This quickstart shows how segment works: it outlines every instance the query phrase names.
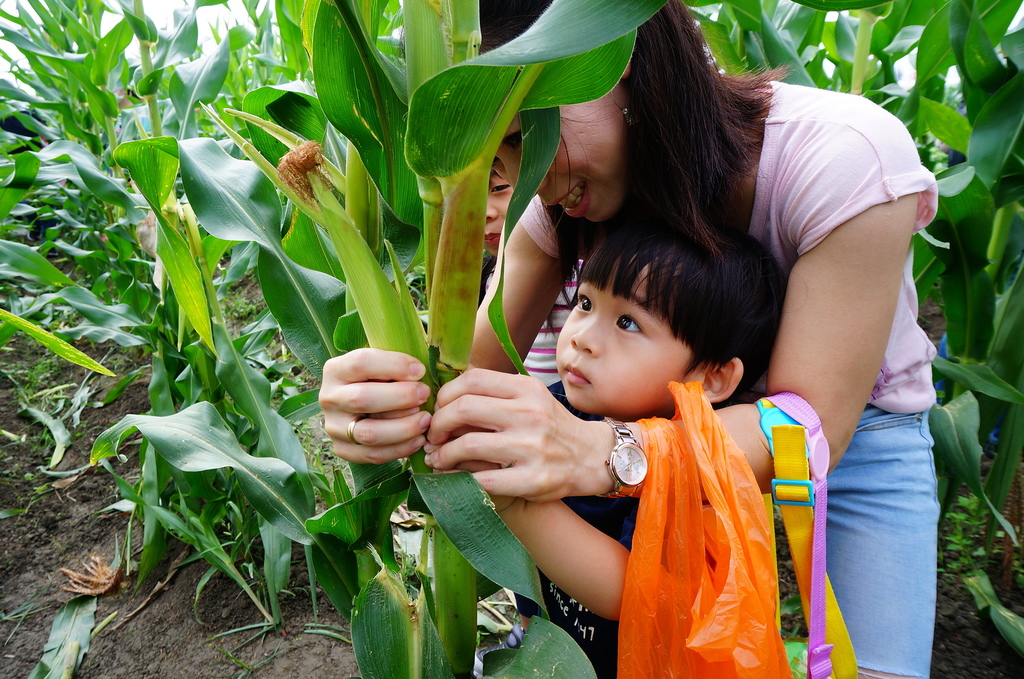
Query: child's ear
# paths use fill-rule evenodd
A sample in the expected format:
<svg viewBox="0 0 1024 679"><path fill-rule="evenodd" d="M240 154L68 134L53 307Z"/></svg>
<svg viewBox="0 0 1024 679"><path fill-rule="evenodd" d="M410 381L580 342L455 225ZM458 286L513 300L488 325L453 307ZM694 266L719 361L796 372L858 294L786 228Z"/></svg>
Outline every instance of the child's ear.
<svg viewBox="0 0 1024 679"><path fill-rule="evenodd" d="M732 396L743 376L744 371L741 359L735 357L723 365L709 370L705 375L702 382L705 393L711 403L717 403L723 401Z"/></svg>

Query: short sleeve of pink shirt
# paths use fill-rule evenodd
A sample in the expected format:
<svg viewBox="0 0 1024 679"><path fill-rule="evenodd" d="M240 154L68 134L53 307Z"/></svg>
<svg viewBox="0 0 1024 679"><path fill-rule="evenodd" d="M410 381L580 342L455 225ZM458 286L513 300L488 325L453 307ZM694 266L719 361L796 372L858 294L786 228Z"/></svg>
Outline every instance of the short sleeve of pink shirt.
<svg viewBox="0 0 1024 679"><path fill-rule="evenodd" d="M916 231L926 227L937 208L937 191L934 176L921 165L913 140L899 119L863 97L782 83L773 83L773 98L759 164L755 201L749 232L779 257L787 273L798 257L820 243L833 229L869 208L912 193L919 193Z"/></svg>

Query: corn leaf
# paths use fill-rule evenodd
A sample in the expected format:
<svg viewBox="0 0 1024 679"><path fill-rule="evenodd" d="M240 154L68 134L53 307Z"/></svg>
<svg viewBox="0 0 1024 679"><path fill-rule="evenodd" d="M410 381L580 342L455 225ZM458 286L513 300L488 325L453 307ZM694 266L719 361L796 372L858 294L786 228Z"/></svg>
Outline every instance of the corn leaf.
<svg viewBox="0 0 1024 679"><path fill-rule="evenodd" d="M982 449L978 439L978 432L980 421L978 403L972 392L968 391L944 406L934 406L929 413L929 423L935 442L934 451L937 459L944 463L958 482L966 483L977 496L985 501L993 515L1007 533L1014 539L1016 534L1014 529L988 497L983 488L980 473L980 464Z"/></svg>
<svg viewBox="0 0 1024 679"><path fill-rule="evenodd" d="M535 67L540 70L528 92L518 91L518 99L509 97L521 87L520 79L531 69L522 72L519 64L526 63L535 53L518 53L499 49L508 61L497 62L493 52L444 71L422 85L414 94L410 103L409 119L413 121L406 144L406 156L415 173L425 177L448 177L458 174L483 155L489 166L500 137L505 131L493 129L500 119L511 118L507 110L543 108L592 100L606 93L618 82L632 53L634 33L627 33L614 41L585 53Z"/></svg>
<svg viewBox="0 0 1024 679"><path fill-rule="evenodd" d="M278 320L291 350L319 377L324 363L338 353L333 346L333 332L337 317L345 313L342 284L333 277L303 268L293 263L285 253L281 240L282 213L279 199L273 185L253 163L232 158L212 139L192 139L181 142L182 184L199 221L212 234L225 240L254 241L260 248L258 274L268 307ZM219 181L220 177L232 177L232 182Z"/></svg>
<svg viewBox="0 0 1024 679"><path fill-rule="evenodd" d="M974 391L1011 403L1024 403L1024 394L996 375L988 365L962 364L937 356L934 360L933 366L945 376Z"/></svg>
<svg viewBox="0 0 1024 679"><path fill-rule="evenodd" d="M51 627L49 638L44 646L42 658L29 675L27 679L59 679L74 675L90 645L96 605L96 597L82 595L70 599L58 612Z"/></svg>
<svg viewBox="0 0 1024 679"><path fill-rule="evenodd" d="M945 266L941 284L946 316L950 353L962 359L984 360L993 335L994 301L994 285L985 268L988 264L988 245L992 231L993 203L991 194L979 177L975 175L964 185L958 179L962 173L957 167L939 174L939 213L928 231L937 239L950 244L951 248L933 250ZM950 184L948 180L957 180L956 185ZM957 191L951 195L950 189Z"/></svg>
<svg viewBox="0 0 1024 679"><path fill-rule="evenodd" d="M135 177L135 182L157 217L157 252L163 263L177 300L189 321L207 346L214 347L211 322L202 273L183 236L168 220L163 207L172 195L174 181L179 165L177 141L170 137L157 137L121 144L115 152L115 160Z"/></svg>
<svg viewBox="0 0 1024 679"><path fill-rule="evenodd" d="M121 442L137 428L163 458L179 470L193 472L230 467L235 471L237 481L255 509L279 530L293 540L307 545L313 541L304 528L304 521L308 517L306 492L296 470L281 459L255 457L245 452L214 406L207 402L200 402L175 414L162 417L142 415L129 415L99 436L93 446L92 464L116 455Z"/></svg>
<svg viewBox="0 0 1024 679"><path fill-rule="evenodd" d="M19 415L31 418L44 425L49 431L54 440L54 449L48 465L51 469L57 466L62 460L65 452L72 442L71 435L61 420L35 408L26 407L19 411Z"/></svg>
<svg viewBox="0 0 1024 679"><path fill-rule="evenodd" d="M194 107L197 102L210 103L218 97L228 74L230 59L230 45L228 40L223 40L216 49L194 61L178 65L171 76L169 93L179 121L179 137L184 137L189 129L193 127L195 118Z"/></svg>
<svg viewBox="0 0 1024 679"><path fill-rule="evenodd" d="M416 179L402 158L407 111L406 94L399 89L404 84L404 77L396 77L388 63L368 38L362 26L361 12L354 2L338 0L334 4L321 3L316 15L312 38L313 68L319 100L326 116L338 131L355 145L363 162L385 200L403 221L418 224L422 218L422 204L419 198Z"/></svg>
<svg viewBox="0 0 1024 679"><path fill-rule="evenodd" d="M344 281L344 274L332 245L326 236L306 214L297 209L292 211L290 226L282 240L282 246L287 256L299 266L326 274L341 281Z"/></svg>
<svg viewBox="0 0 1024 679"><path fill-rule="evenodd" d="M217 378L231 397L235 407L260 430L255 453L259 456L276 458L287 462L298 474L298 479L304 489L306 497L305 513L312 513L314 506L313 490L309 478L305 453L290 423L278 414L271 406L271 384L264 375L253 368L238 351L223 326L217 325L213 330L219 358L216 369Z"/></svg>
<svg viewBox="0 0 1024 679"><path fill-rule="evenodd" d="M1005 417L1000 433L996 457L985 479L985 489L996 506L1003 506L1008 495L1019 464L1024 443L1024 406L1012 405L1007 409L1005 403L995 402L986 397L979 397L982 413L982 431L990 431L1004 411ZM1024 334L1024 279L1019 274L1000 302L1002 310L988 362L994 373L1020 389L1024 388L1024 344L1019 340Z"/></svg>
<svg viewBox="0 0 1024 679"><path fill-rule="evenodd" d="M537 602L543 602L537 570L527 551L515 537L496 513L486 493L469 473L459 472L446 474L414 474L413 479L421 496L451 541L474 567L483 575L495 583L521 594Z"/></svg>
<svg viewBox="0 0 1024 679"><path fill-rule="evenodd" d="M966 154L971 133L971 126L967 119L949 106L922 97L920 101L921 113L924 118L928 128L936 137L952 148Z"/></svg>
<svg viewBox="0 0 1024 679"><path fill-rule="evenodd" d="M561 628L539 616L534 616L526 633L521 649L517 651L506 650L492 651L484 656L484 679L533 679L539 677L548 677L562 679L595 679L597 675L580 646Z"/></svg>
<svg viewBox="0 0 1024 679"><path fill-rule="evenodd" d="M352 608L355 597L359 590L356 554L333 536L321 534L317 536L317 542L308 548L317 581L340 614L348 620L352 620Z"/></svg>
<svg viewBox="0 0 1024 679"><path fill-rule="evenodd" d="M173 192L179 165L177 141L172 137L157 137L119 145L113 154L116 162L130 171L134 182L153 209L159 212Z"/></svg>
<svg viewBox="0 0 1024 679"><path fill-rule="evenodd" d="M33 248L23 244L5 240L0 240L0 277L20 277L40 284L60 286L64 285L73 286L74 282L52 264L46 258Z"/></svg>
<svg viewBox="0 0 1024 679"><path fill-rule="evenodd" d="M889 0L793 0L798 4L825 12L833 11L854 10L875 7L886 4Z"/></svg>
<svg viewBox="0 0 1024 679"><path fill-rule="evenodd" d="M7 217L11 210L32 186L34 182L40 166L40 161L35 155L28 153L23 153L15 156L13 169L9 170L9 174L4 175L3 172L8 171L8 167L0 168L0 215L0 219Z"/></svg>
<svg viewBox="0 0 1024 679"><path fill-rule="evenodd" d="M422 595L415 603L407 596L405 584L383 567L379 573L364 586L356 599L352 621L352 641L361 674L366 679L420 679L427 676L433 679L454 679L445 656L441 641Z"/></svg>
<svg viewBox="0 0 1024 679"><path fill-rule="evenodd" d="M69 361L94 371L110 376L115 376L112 372L82 352L61 339L55 336L32 323L0 308L0 322L9 324L13 327L21 330L40 343L44 345L47 349ZM3 240L0 244L5 244Z"/></svg>
<svg viewBox="0 0 1024 679"><path fill-rule="evenodd" d="M309 93L306 85L302 81L275 86L261 87L247 94L243 102L243 111L265 119L271 120L306 139L323 142L326 120L318 99ZM247 123L250 139L263 156L275 165L288 149L285 145L264 131L257 125Z"/></svg>
<svg viewBox="0 0 1024 679"><path fill-rule="evenodd" d="M532 111L524 111L521 115L523 138L523 158L518 181L508 208L502 237L506 242L512 230L533 198L554 158L560 139L560 117L557 109L539 109ZM521 374L528 374L510 337L501 302L504 282L504 266L493 284L498 288L487 309L488 317L500 344Z"/></svg>
<svg viewBox="0 0 1024 679"><path fill-rule="evenodd" d="M968 153L969 162L976 167L979 175L991 189L998 207L1024 198L1024 163L1021 159L1024 154L1024 116L1020 115L1019 101L1024 100L1024 73L1019 73L992 96L978 114L970 138Z"/></svg>
<svg viewBox="0 0 1024 679"><path fill-rule="evenodd" d="M1019 655L1024 656L1024 618L1015 614L1004 606L1000 601L985 571L978 571L964 578L964 583L973 596L979 609L979 613L991 620L1007 642Z"/></svg>
<svg viewBox="0 0 1024 679"><path fill-rule="evenodd" d="M272 615L275 621L280 623L282 619L280 604L280 593L286 590L290 578L292 543L290 539L265 520L260 520L260 534L264 555L264 584Z"/></svg>
<svg viewBox="0 0 1024 679"><path fill-rule="evenodd" d="M125 210L127 219L134 222L142 219L143 215L136 206L135 197L127 191L123 180L113 178L100 167L98 159L83 146L67 140L60 140L48 145L35 154L41 161L50 162L69 159L76 170L72 180L81 184L89 191L105 202L119 207Z"/></svg>

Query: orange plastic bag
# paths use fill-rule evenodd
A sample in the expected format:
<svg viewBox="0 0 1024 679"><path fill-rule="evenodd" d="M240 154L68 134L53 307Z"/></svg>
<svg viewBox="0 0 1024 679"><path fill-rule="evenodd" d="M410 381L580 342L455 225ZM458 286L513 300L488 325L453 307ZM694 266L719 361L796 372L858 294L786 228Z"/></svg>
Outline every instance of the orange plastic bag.
<svg viewBox="0 0 1024 679"><path fill-rule="evenodd" d="M618 679L667 677L775 679L791 677L784 646L776 625L775 604L777 577L762 496L745 456L728 435L697 382L670 385L678 407L674 421L653 418L640 423L650 466L640 503L628 566L619 629Z"/></svg>

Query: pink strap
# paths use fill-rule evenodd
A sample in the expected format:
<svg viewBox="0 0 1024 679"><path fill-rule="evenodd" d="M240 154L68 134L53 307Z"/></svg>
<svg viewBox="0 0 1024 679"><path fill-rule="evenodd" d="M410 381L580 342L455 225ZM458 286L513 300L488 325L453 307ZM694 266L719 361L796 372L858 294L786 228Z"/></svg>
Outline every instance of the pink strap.
<svg viewBox="0 0 1024 679"><path fill-rule="evenodd" d="M820 420L811 406L800 396L791 392L783 392L768 397L769 401L807 429L809 465L814 484L813 535L811 575L810 611L808 649L808 679L827 679L832 673L831 653L833 645L825 643L826 617L826 563L827 483L826 479L829 457L828 445L822 433Z"/></svg>
<svg viewBox="0 0 1024 679"><path fill-rule="evenodd" d="M807 432L808 454L809 466L811 478L816 481L826 477L830 463L830 453L827 441L822 433L820 420L811 406L800 396L791 392L781 392L767 398L775 405L781 409L790 417L806 428Z"/></svg>

